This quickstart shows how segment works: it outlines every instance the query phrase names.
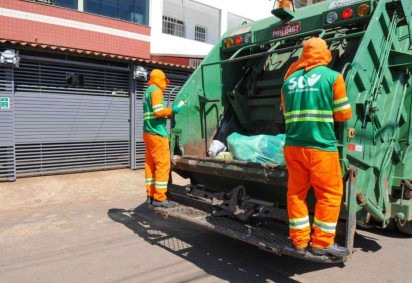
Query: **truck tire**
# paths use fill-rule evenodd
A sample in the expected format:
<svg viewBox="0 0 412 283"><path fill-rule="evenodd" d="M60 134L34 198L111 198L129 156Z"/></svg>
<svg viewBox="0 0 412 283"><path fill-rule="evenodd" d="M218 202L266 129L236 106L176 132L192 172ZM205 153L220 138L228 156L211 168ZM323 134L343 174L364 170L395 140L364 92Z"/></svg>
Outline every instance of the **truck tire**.
<svg viewBox="0 0 412 283"><path fill-rule="evenodd" d="M412 220L408 221L396 221L396 224L399 231L406 234L411 235L412 235Z"/></svg>

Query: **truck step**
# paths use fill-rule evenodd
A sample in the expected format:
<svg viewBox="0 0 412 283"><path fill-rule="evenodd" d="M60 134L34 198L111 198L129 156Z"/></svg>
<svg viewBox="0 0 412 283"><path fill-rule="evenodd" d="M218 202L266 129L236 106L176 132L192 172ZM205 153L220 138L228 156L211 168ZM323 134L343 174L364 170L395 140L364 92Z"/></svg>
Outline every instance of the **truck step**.
<svg viewBox="0 0 412 283"><path fill-rule="evenodd" d="M326 263L336 263L346 261L346 258L323 255L317 255L308 251L305 255L297 254L291 242L288 238L287 231L276 229L270 230L265 227L260 227L246 223L227 217L216 217L204 211L191 207L179 204L175 207L170 209L151 207L155 212L166 218L172 217L184 220L207 228L211 230L256 246L263 250L279 255L287 255L310 261Z"/></svg>

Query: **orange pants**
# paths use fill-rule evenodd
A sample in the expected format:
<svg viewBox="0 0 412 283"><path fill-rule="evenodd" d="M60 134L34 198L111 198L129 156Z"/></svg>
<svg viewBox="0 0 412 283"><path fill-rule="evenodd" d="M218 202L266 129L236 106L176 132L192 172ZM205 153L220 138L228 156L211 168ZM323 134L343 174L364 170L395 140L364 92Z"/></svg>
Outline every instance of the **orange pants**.
<svg viewBox="0 0 412 283"><path fill-rule="evenodd" d="M143 139L146 146L145 161L145 173L146 189L147 195L159 201L163 201L167 198L166 195L170 171L170 159L169 142L167 137L162 137L158 135L146 133L143 133Z"/></svg>
<svg viewBox="0 0 412 283"><path fill-rule="evenodd" d="M312 239L312 247L324 248L329 246L334 242L336 226L339 215L343 189L342 176L338 152L330 152L312 148L290 146L286 146L284 150L286 164L288 171L288 183L287 204L289 221L290 235L294 245L297 247L306 247ZM313 187L316 199L315 211L312 238L310 235L311 230L309 220L306 199L307 193L311 186Z"/></svg>

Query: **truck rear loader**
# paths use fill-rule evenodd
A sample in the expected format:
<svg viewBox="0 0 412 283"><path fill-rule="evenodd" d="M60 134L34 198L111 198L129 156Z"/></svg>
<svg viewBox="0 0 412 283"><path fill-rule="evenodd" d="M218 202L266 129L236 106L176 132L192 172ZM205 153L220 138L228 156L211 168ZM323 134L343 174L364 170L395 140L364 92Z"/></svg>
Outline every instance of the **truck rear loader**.
<svg viewBox="0 0 412 283"><path fill-rule="evenodd" d="M286 128L281 108L280 94L284 76L290 65L300 57L303 41L313 37L323 38L327 43L333 58L328 67L341 73L345 80L348 98L353 110L352 119L343 123L335 123L335 131L344 179L344 196L342 200L337 241L352 251L356 225L363 227L397 228L403 233L412 234L412 91L411 83L412 53L412 37L411 0L375 1L351 0L330 0L308 5L305 1L294 1L284 7L275 7L272 11L273 16L256 22L247 23L227 31L177 94L175 103L185 102L185 108L172 120L170 143L172 170L190 181L190 186L169 185L169 197L179 204L175 208L158 210L163 214L199 224L226 235L255 245L260 248L280 255L284 254L319 262L339 262L347 259L309 253L302 255L296 253L288 237L288 222L286 200L288 170L283 164L221 159L207 155L213 139L227 145L227 136L235 132L246 136L283 134ZM313 194L308 196L308 206L312 217L316 200Z"/></svg>

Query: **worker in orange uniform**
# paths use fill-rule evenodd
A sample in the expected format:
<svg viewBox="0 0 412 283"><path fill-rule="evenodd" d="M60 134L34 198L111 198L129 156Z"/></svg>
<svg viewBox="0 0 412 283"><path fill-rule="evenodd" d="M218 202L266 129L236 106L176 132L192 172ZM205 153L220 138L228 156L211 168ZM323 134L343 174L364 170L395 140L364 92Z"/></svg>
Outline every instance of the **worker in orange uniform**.
<svg viewBox="0 0 412 283"><path fill-rule="evenodd" d="M336 228L343 191L342 175L337 148L337 142L334 132L334 121L342 122L351 118L352 110L347 98L345 82L341 74L326 67L331 61L332 57L325 41L319 38L311 38L304 43L301 57L291 65L286 74L281 96L286 128L286 136L284 153L288 172L288 183L287 204L289 221L290 235L297 253L305 254L311 240L311 251L317 254L325 254L342 257L350 254L346 248L338 246L334 241ZM316 202L312 236L310 235L311 231L306 201L307 191L313 186Z"/></svg>
<svg viewBox="0 0 412 283"><path fill-rule="evenodd" d="M148 87L143 97L144 122L143 135L143 139L146 146L145 161L145 178L147 197L147 203L157 207L171 208L176 205L168 200L166 195L170 169L170 156L168 134L166 126L167 119L174 113L180 113L181 106L176 105L171 108L165 107L165 102L163 98L163 93L170 81L166 77L163 71L155 68L150 74L150 79L148 83Z"/></svg>
<svg viewBox="0 0 412 283"><path fill-rule="evenodd" d="M292 10L293 8L293 6L292 1L288 0L279 0L278 3L278 8L286 8Z"/></svg>

